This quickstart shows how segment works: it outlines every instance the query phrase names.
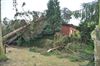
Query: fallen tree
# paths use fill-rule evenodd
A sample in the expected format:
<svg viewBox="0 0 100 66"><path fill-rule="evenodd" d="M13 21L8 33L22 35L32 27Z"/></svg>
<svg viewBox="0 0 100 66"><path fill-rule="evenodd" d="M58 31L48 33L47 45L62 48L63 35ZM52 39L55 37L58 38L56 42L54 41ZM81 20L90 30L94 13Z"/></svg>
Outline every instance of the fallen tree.
<svg viewBox="0 0 100 66"><path fill-rule="evenodd" d="M17 37L17 33L22 31L31 25L29 24L31 23L27 24L11 32L4 36L3 37L3 42L8 41L6 40L10 40L10 42L11 42L19 37L18 35ZM41 23L45 23L40 21L44 21L46 18L45 17L43 18L38 19L33 23L37 23L38 21L38 23L44 25ZM35 35L37 33L36 31ZM41 26L40 28L42 29ZM25 31L27 31L26 29ZM24 33L23 31L22 33ZM43 26L43 28L44 28L44 27ZM37 28L36 27L36 29L37 29ZM41 31L42 31L42 30L41 29Z"/></svg>
<svg viewBox="0 0 100 66"><path fill-rule="evenodd" d="M70 43L69 43L66 45L56 47L52 48L48 50L47 51L47 52L51 52L58 49L63 48L65 48L65 47L66 46L67 49L73 53L74 54L76 54L74 51L69 48L69 46L72 44Z"/></svg>
<svg viewBox="0 0 100 66"><path fill-rule="evenodd" d="M16 35L17 32L21 31L30 25L30 24L23 26L17 29L12 32L7 34L8 35L3 36L3 41L5 41L11 37L15 35Z"/></svg>

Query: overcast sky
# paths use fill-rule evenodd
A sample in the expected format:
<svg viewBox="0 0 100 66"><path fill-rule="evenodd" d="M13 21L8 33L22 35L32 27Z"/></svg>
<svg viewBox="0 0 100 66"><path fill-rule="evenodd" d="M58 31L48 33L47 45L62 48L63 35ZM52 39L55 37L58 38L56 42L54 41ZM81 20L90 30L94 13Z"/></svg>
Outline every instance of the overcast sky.
<svg viewBox="0 0 100 66"><path fill-rule="evenodd" d="M24 8L27 12L28 10L33 11L33 10L36 11L41 11L42 12L47 9L47 4L49 0L17 0L18 4L18 6L17 6L19 11L22 11L21 8L22 3L25 2L26 2L26 4ZM2 17L1 16L2 20L5 16L6 17L10 19L14 19L13 18L15 11L13 9L13 0L1 0L1 11L2 15L1 13ZM81 9L81 4L84 3L93 1L95 0L59 0L61 9L65 7L68 8L73 11L76 10ZM73 19L69 22L72 23L75 25L78 25L79 24L79 20Z"/></svg>

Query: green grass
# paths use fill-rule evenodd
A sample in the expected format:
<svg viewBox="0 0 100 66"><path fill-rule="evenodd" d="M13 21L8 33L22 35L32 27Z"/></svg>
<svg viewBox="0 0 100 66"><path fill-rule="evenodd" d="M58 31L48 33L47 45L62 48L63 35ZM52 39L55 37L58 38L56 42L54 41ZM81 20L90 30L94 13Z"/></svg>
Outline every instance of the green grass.
<svg viewBox="0 0 100 66"><path fill-rule="evenodd" d="M39 53L42 55L47 56L56 55L60 55L60 52L57 50L51 52L47 52L47 49L35 47L31 48L30 47L29 51Z"/></svg>
<svg viewBox="0 0 100 66"><path fill-rule="evenodd" d="M67 59L62 58L62 59L56 57L56 55L46 56L40 54L40 53L31 52L30 53L29 48L19 48L21 49L17 48L7 48L7 50L11 50L12 52L11 53L7 53L7 57L8 56L10 60L9 59L9 63L5 64L7 63L4 63L4 66L67 66L65 65L70 66L78 66L80 65L76 62L72 62L70 61L66 58ZM57 54L53 52L53 53L50 54Z"/></svg>
<svg viewBox="0 0 100 66"><path fill-rule="evenodd" d="M60 50L55 50L51 52L48 53L46 52L49 46L49 49L52 44L52 42L50 45L48 41L52 40L51 36L50 38L46 37L42 39L40 39L38 40L33 43L37 45L37 47L31 48L30 51L37 52L41 54L42 55L47 56L51 56L55 55L57 57L61 59L68 59L73 62L81 62L88 61L92 62L88 64L90 65L91 63L93 66L94 58L94 47L92 42L88 42L88 44L77 42L76 41L70 42L72 43L68 46L70 47L64 46L66 47ZM40 46L41 44L41 48Z"/></svg>
<svg viewBox="0 0 100 66"><path fill-rule="evenodd" d="M55 56L60 55L60 52L56 50L55 51L49 52L43 52L40 54L46 56L57 55Z"/></svg>
<svg viewBox="0 0 100 66"><path fill-rule="evenodd" d="M4 55L0 55L0 61L5 61L9 59Z"/></svg>

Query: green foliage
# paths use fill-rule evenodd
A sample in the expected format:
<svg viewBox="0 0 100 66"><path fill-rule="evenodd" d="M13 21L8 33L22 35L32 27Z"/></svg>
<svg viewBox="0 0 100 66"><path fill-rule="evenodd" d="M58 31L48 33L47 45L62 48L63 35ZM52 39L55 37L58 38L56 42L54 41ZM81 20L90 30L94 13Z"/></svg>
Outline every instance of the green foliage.
<svg viewBox="0 0 100 66"><path fill-rule="evenodd" d="M38 12L36 12L32 11L34 12L26 12L30 14L31 13L32 13L33 19L35 20L30 21L30 26L29 26L25 29L23 29L23 30L16 33L16 36L19 36L20 34L20 38L19 38L13 42L17 42L17 45L22 46L28 46L32 45L32 41L35 37L39 37L37 36L41 34L43 30L46 25L46 22L43 20L40 19L44 18L41 16L43 15L39 13L38 15ZM25 26L23 25L27 25L27 24L26 20L22 19L8 20L7 19L7 18L3 21L5 22L3 28L4 26L3 31L3 36L19 28ZM16 17L21 15L21 16L25 14L23 13L17 13ZM36 22L35 21L37 20L39 19L41 20ZM7 22L7 25L6 23Z"/></svg>
<svg viewBox="0 0 100 66"><path fill-rule="evenodd" d="M94 47L93 44L91 44L91 42L88 42L88 44L84 44L84 43L79 42L79 41L77 42L78 41L72 40L72 37L65 37L65 39L64 40L60 42L60 45L59 44L56 44L55 46L60 46L66 44L64 48L60 49L53 50L52 52L48 53L47 50L53 47L52 44L54 44L54 43L59 43L58 41L60 41L62 39L62 37L60 37L61 35L59 36L59 34L57 36L53 36L52 37L50 36L48 37L47 35L46 37L39 39L37 41L35 40L35 43L36 45L35 46L38 46L30 49L30 51L33 51L33 52L39 52L41 54L46 56L56 55L58 58L69 58L69 60L74 62L89 61L89 63L90 65L94 63ZM53 37L57 38L57 39L53 40ZM59 38L57 38L59 36ZM39 48L41 46L41 48ZM63 43L61 44L61 43ZM68 46L68 45L70 45ZM38 47L38 48L37 48Z"/></svg>
<svg viewBox="0 0 100 66"><path fill-rule="evenodd" d="M98 16L99 18L98 12L99 14L98 6L98 2L96 1L92 1L94 2L84 3L82 5L83 8L79 10L73 11L73 15L77 18L81 18L81 22L87 22L91 24L95 24L96 23L97 25L98 21Z"/></svg>
<svg viewBox="0 0 100 66"><path fill-rule="evenodd" d="M53 43L53 47L62 46L64 45L65 40L66 36L64 36L60 33L59 32L54 35Z"/></svg>
<svg viewBox="0 0 100 66"><path fill-rule="evenodd" d="M18 46L24 46L22 45L26 46L24 44L25 42L23 38L21 37L16 41Z"/></svg>
<svg viewBox="0 0 100 66"><path fill-rule="evenodd" d="M19 20L11 20L7 21L7 20L3 20L3 22L6 21L8 23L6 25L4 22L4 25L3 28L4 26L3 31L3 36L19 28L20 27L25 26L23 25L27 25L26 24L25 20L22 19L22 20L17 19Z"/></svg>
<svg viewBox="0 0 100 66"><path fill-rule="evenodd" d="M59 56L58 54L58 58L69 58L70 61L76 62L79 61L77 62L88 61L90 65L91 64L94 62L94 47L90 45L92 44L86 44L78 42L72 42L69 44L69 48L68 45L64 46L66 47L62 49L63 51L64 52L60 51L61 52Z"/></svg>
<svg viewBox="0 0 100 66"><path fill-rule="evenodd" d="M76 54L77 57L76 58L78 57L78 60L81 61L87 60L90 61L94 61L94 53L93 55L94 50L93 52L94 48L93 49L91 45L86 46L82 45L84 46L82 48L80 44L80 46L76 45L79 46L76 48L76 47L75 45L75 50L76 49L77 49L79 50L77 50L78 54ZM74 50L73 48L72 50ZM74 46L73 46L73 47L74 47ZM75 56L75 55L74 55L74 56Z"/></svg>
<svg viewBox="0 0 100 66"><path fill-rule="evenodd" d="M61 11L61 18L63 23L67 24L72 17L71 18L72 14L72 11L67 8L63 8Z"/></svg>
<svg viewBox="0 0 100 66"><path fill-rule="evenodd" d="M73 41L77 41L76 42L78 41L79 42L81 38L81 35L79 31L77 31L73 33L70 38L72 42Z"/></svg>
<svg viewBox="0 0 100 66"><path fill-rule="evenodd" d="M47 24L42 33L44 35L52 35L53 33L51 28L49 24Z"/></svg>
<svg viewBox="0 0 100 66"><path fill-rule="evenodd" d="M50 25L50 29L51 29L53 33L55 32L56 28L61 26L61 17L60 8L58 0L49 0L47 7L48 7L47 14L46 13L48 24Z"/></svg>
<svg viewBox="0 0 100 66"><path fill-rule="evenodd" d="M74 17L77 18L81 17L81 15L80 10L77 10L73 12Z"/></svg>
<svg viewBox="0 0 100 66"><path fill-rule="evenodd" d="M4 55L0 54L0 62L3 61L5 61L9 59Z"/></svg>
<svg viewBox="0 0 100 66"><path fill-rule="evenodd" d="M89 42L91 42L91 33L94 29L97 24L98 24L98 20L99 16L98 13L99 13L98 9L98 5L96 1L92 1L94 2L86 3L82 4L83 7L84 8L78 11L76 11L76 15L75 17L79 18L78 17L82 18L81 19L81 22L78 29L80 30L81 38L82 42L86 42L84 43ZM77 17L77 14L80 15L78 16Z"/></svg>
<svg viewBox="0 0 100 66"><path fill-rule="evenodd" d="M52 45L53 35L48 36L50 35L46 36L37 37L35 38L30 41L31 45L34 45L35 47L44 48L48 49L48 48L52 47Z"/></svg>
<svg viewBox="0 0 100 66"><path fill-rule="evenodd" d="M79 57L76 55L70 55L68 58L71 60L69 61L75 62L80 61L80 57Z"/></svg>

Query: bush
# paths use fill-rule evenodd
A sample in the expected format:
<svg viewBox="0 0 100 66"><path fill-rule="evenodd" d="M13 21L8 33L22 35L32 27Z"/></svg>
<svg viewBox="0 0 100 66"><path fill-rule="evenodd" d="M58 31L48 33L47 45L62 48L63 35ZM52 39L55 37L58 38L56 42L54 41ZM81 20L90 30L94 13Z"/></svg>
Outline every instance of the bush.
<svg viewBox="0 0 100 66"><path fill-rule="evenodd" d="M71 55L68 57L70 61L74 62L79 61L81 61L79 56L77 55Z"/></svg>
<svg viewBox="0 0 100 66"><path fill-rule="evenodd" d="M0 62L3 61L5 61L9 59L4 55L1 54L0 57Z"/></svg>

